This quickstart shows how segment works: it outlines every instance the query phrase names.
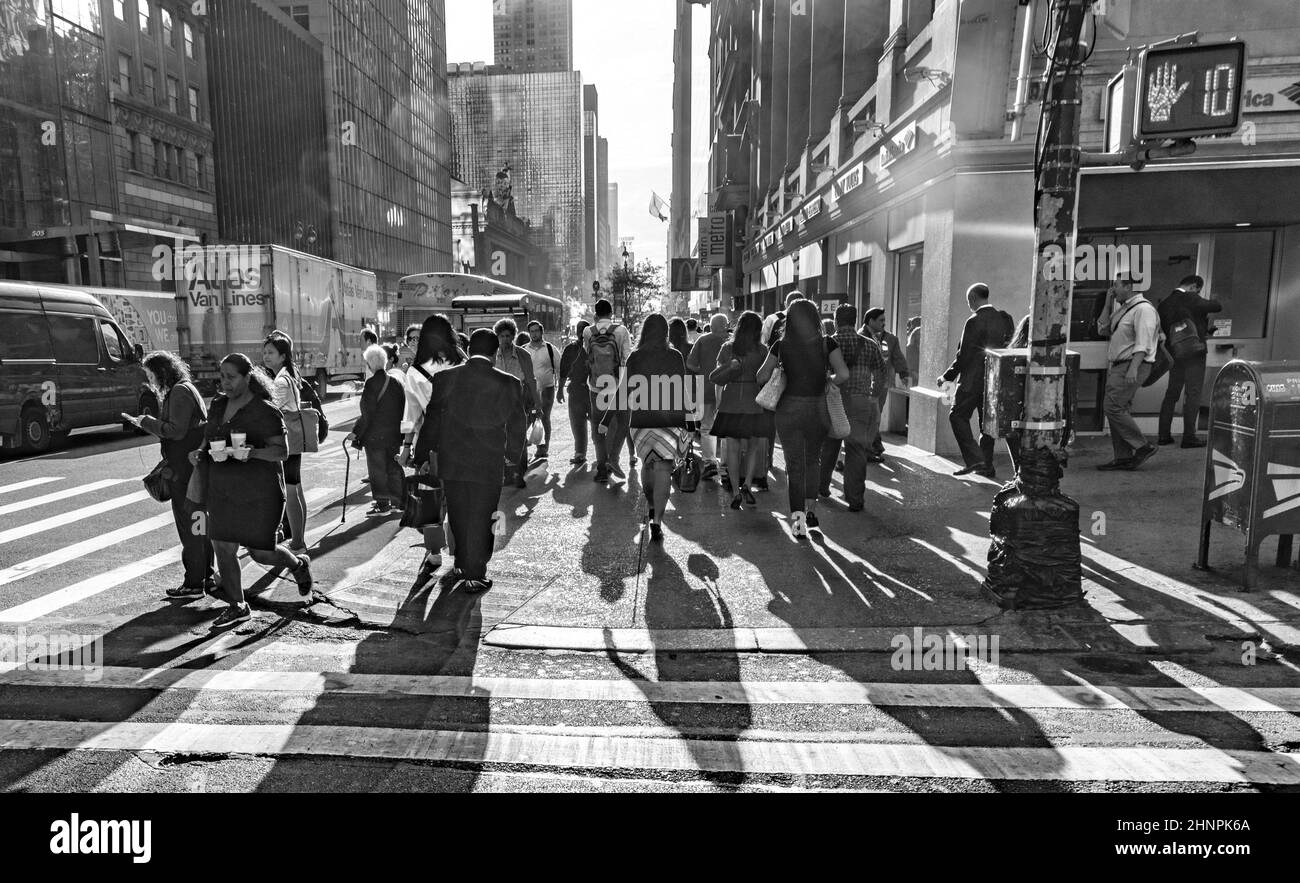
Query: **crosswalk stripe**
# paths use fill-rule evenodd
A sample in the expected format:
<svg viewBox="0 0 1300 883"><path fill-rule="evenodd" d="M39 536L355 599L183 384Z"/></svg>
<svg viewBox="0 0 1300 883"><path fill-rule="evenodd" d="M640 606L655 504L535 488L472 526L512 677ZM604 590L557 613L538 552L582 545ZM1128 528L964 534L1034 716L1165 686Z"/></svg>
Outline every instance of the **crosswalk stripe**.
<svg viewBox="0 0 1300 883"><path fill-rule="evenodd" d="M676 770L764 774L827 775L1033 781L1214 782L1300 786L1300 754L1204 748L1056 747L977 747L813 741L764 741L591 735L572 735L566 727L533 727L529 732L436 730L370 727L28 720L0 720L0 749L17 750L153 751L161 753L370 758L427 762L504 764L554 768Z"/></svg>
<svg viewBox="0 0 1300 883"><path fill-rule="evenodd" d="M131 562L10 608L0 611L0 622L29 622L111 589L181 560L181 547L178 545L139 561ZM331 495L332 491L323 487L306 490L305 497L309 505ZM336 525L332 523L308 531L308 542L313 542ZM173 522L171 514L157 516L153 521L169 525ZM69 555L69 560L97 550L97 548ZM6 571L0 571L0 586L6 582ZM64 552L75 550L77 546L69 546ZM20 568L33 562L25 562L15 567ZM49 568L42 563L41 570ZM27 573L13 578L19 579Z"/></svg>
<svg viewBox="0 0 1300 883"><path fill-rule="evenodd" d="M152 498L147 491L139 491L125 496L94 504L4 531L0 531L0 545L47 531L56 529Z"/></svg>
<svg viewBox="0 0 1300 883"><path fill-rule="evenodd" d="M15 668L0 673L0 685L114 688L235 692L284 692L508 699L555 702L573 701L769 705L828 705L894 707L1040 709L1084 711L1113 711L1227 713L1300 713L1300 688L1148 687L1021 684L1007 685L769 681L740 682L595 680L352 673L354 672L170 668L150 671L133 667L109 666L97 670L93 681L78 670L41 671Z"/></svg>
<svg viewBox="0 0 1300 883"><path fill-rule="evenodd" d="M165 526L171 526L173 522L172 514L168 512L47 553L0 570L0 586L9 584L76 559L131 540Z"/></svg>
<svg viewBox="0 0 1300 883"><path fill-rule="evenodd" d="M106 479L9 504L0 507L0 515L5 515L54 502L91 493L98 490L134 480L133 478L120 478L118 479Z"/></svg>
<svg viewBox="0 0 1300 883"><path fill-rule="evenodd" d="M0 494L13 492L62 480L62 477L43 477L23 481L8 485L0 486Z"/></svg>

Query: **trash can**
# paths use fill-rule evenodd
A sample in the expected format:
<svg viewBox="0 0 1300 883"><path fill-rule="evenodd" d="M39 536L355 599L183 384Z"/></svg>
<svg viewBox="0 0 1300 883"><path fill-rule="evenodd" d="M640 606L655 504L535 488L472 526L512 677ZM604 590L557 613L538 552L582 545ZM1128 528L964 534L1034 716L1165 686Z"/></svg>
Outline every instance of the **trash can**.
<svg viewBox="0 0 1300 883"><path fill-rule="evenodd" d="M1224 365L1214 380L1210 408L1210 426L1205 469L1200 545L1196 569L1208 570L1210 531L1214 522L1237 529L1246 535L1243 590L1252 591L1257 584L1259 550L1264 537L1279 535L1277 566L1286 567L1292 559L1293 535L1300 532L1300 361L1261 362L1234 360Z"/></svg>

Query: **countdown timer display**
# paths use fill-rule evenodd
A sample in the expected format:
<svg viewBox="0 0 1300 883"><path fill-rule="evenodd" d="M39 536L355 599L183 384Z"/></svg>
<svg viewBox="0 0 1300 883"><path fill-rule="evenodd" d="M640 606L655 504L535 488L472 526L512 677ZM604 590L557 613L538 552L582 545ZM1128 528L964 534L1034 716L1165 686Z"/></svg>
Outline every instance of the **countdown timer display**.
<svg viewBox="0 0 1300 883"><path fill-rule="evenodd" d="M1241 117L1241 99L1245 76L1245 43L1235 42L1181 45L1153 48L1143 51L1138 67L1137 137L1142 140L1182 139L1204 136L1230 134L1238 128Z"/></svg>

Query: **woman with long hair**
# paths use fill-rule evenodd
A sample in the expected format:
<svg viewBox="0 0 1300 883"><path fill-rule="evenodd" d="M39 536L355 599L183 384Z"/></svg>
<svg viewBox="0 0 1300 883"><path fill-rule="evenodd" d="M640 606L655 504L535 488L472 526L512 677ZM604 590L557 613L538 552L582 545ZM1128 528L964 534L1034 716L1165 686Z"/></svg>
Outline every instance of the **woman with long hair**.
<svg viewBox="0 0 1300 883"><path fill-rule="evenodd" d="M301 411L303 406L300 376L294 362L294 343L288 335L274 330L266 339L263 346L263 365L272 379L272 403L281 411ZM289 453L283 468L287 497L287 515L290 528L289 549L296 553L306 552L306 504L301 475L302 453Z"/></svg>
<svg viewBox="0 0 1300 883"><path fill-rule="evenodd" d="M399 458L402 466L413 465L420 469L428 464L411 462L412 445L421 428L432 392L433 375L466 362L457 334L446 315L436 314L428 317L420 327L412 363L406 374L406 402L400 429L404 436ZM443 532L440 525L425 527L424 536L426 556L421 569L431 572L441 567ZM449 548L455 539L447 532ZM447 579L454 579L454 570L445 575Z"/></svg>
<svg viewBox="0 0 1300 883"><path fill-rule="evenodd" d="M671 473L681 448L686 424L685 401L656 401L651 391L680 388L680 379L685 373L684 356L669 344L669 325L663 315L653 314L645 320L637 346L627 359L626 376L631 434L637 455L642 459L641 481L649 506L648 519L652 541L662 541L661 523L671 490ZM637 387L642 390L641 399L650 398L648 402L638 400Z"/></svg>
<svg viewBox="0 0 1300 883"><path fill-rule="evenodd" d="M808 537L808 529L820 526L815 510L820 475L820 453L827 434L824 399L827 381L843 385L849 378L849 371L834 337L824 335L816 308L811 301L799 300L786 307L785 328L780 339L771 344L768 354L756 377L758 384L765 384L779 363L785 373L786 387L775 413L776 432L782 447L786 466L792 531L795 537Z"/></svg>
<svg viewBox="0 0 1300 883"><path fill-rule="evenodd" d="M143 366L149 384L155 392L159 403L159 417L145 415L130 422L160 439L161 454L170 472L170 502L176 528L181 543L184 577L182 585L166 590L167 598L186 598L201 597L216 586L213 548L207 536L193 529L194 505L187 499L186 492L194 469L188 455L200 447L208 412L201 395L193 383L188 367L175 354L155 350L144 357Z"/></svg>
<svg viewBox="0 0 1300 883"><path fill-rule="evenodd" d="M711 432L717 438L730 440L725 446L728 475L733 478L734 493L730 508L737 510L742 508L741 504L758 505L751 487L764 460L767 443L775 434L774 416L754 401L760 389L756 376L766 357L766 351L761 344L762 320L756 312L746 310L737 321L733 337L722 345L709 381L722 387Z"/></svg>
<svg viewBox="0 0 1300 883"><path fill-rule="evenodd" d="M564 403L567 394L568 415L575 443L575 453L570 465L585 465L587 457L588 435L588 424L590 417L590 397L587 390L587 382L590 370L582 343L584 331L591 324L581 319L577 324L576 339L565 347L561 355L557 388L557 402Z"/></svg>
<svg viewBox="0 0 1300 883"><path fill-rule="evenodd" d="M272 403L273 389L264 375L242 353L229 354L220 364L222 393L214 397L201 446L188 455L193 466L206 459L206 479L204 483L205 527L217 560L221 592L230 606L212 623L214 628L225 628L248 620L252 614L244 599L238 550L241 546L248 549L250 558L263 566L283 568L293 573L300 595L310 597L312 582L309 558L275 542L285 505L285 488L282 465L288 456L283 415Z"/></svg>

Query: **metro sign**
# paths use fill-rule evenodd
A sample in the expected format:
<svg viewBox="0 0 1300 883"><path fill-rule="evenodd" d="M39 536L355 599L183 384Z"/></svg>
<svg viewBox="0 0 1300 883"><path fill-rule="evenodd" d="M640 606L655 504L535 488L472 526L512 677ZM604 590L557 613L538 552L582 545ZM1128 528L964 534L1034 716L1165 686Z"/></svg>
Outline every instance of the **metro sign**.
<svg viewBox="0 0 1300 883"><path fill-rule="evenodd" d="M1172 45L1147 49L1142 52L1137 63L1136 104L1134 119L1134 137L1140 141L1175 140L1206 136L1232 134L1239 126L1242 114L1242 96L1245 78L1245 44L1239 41L1221 43Z"/></svg>

